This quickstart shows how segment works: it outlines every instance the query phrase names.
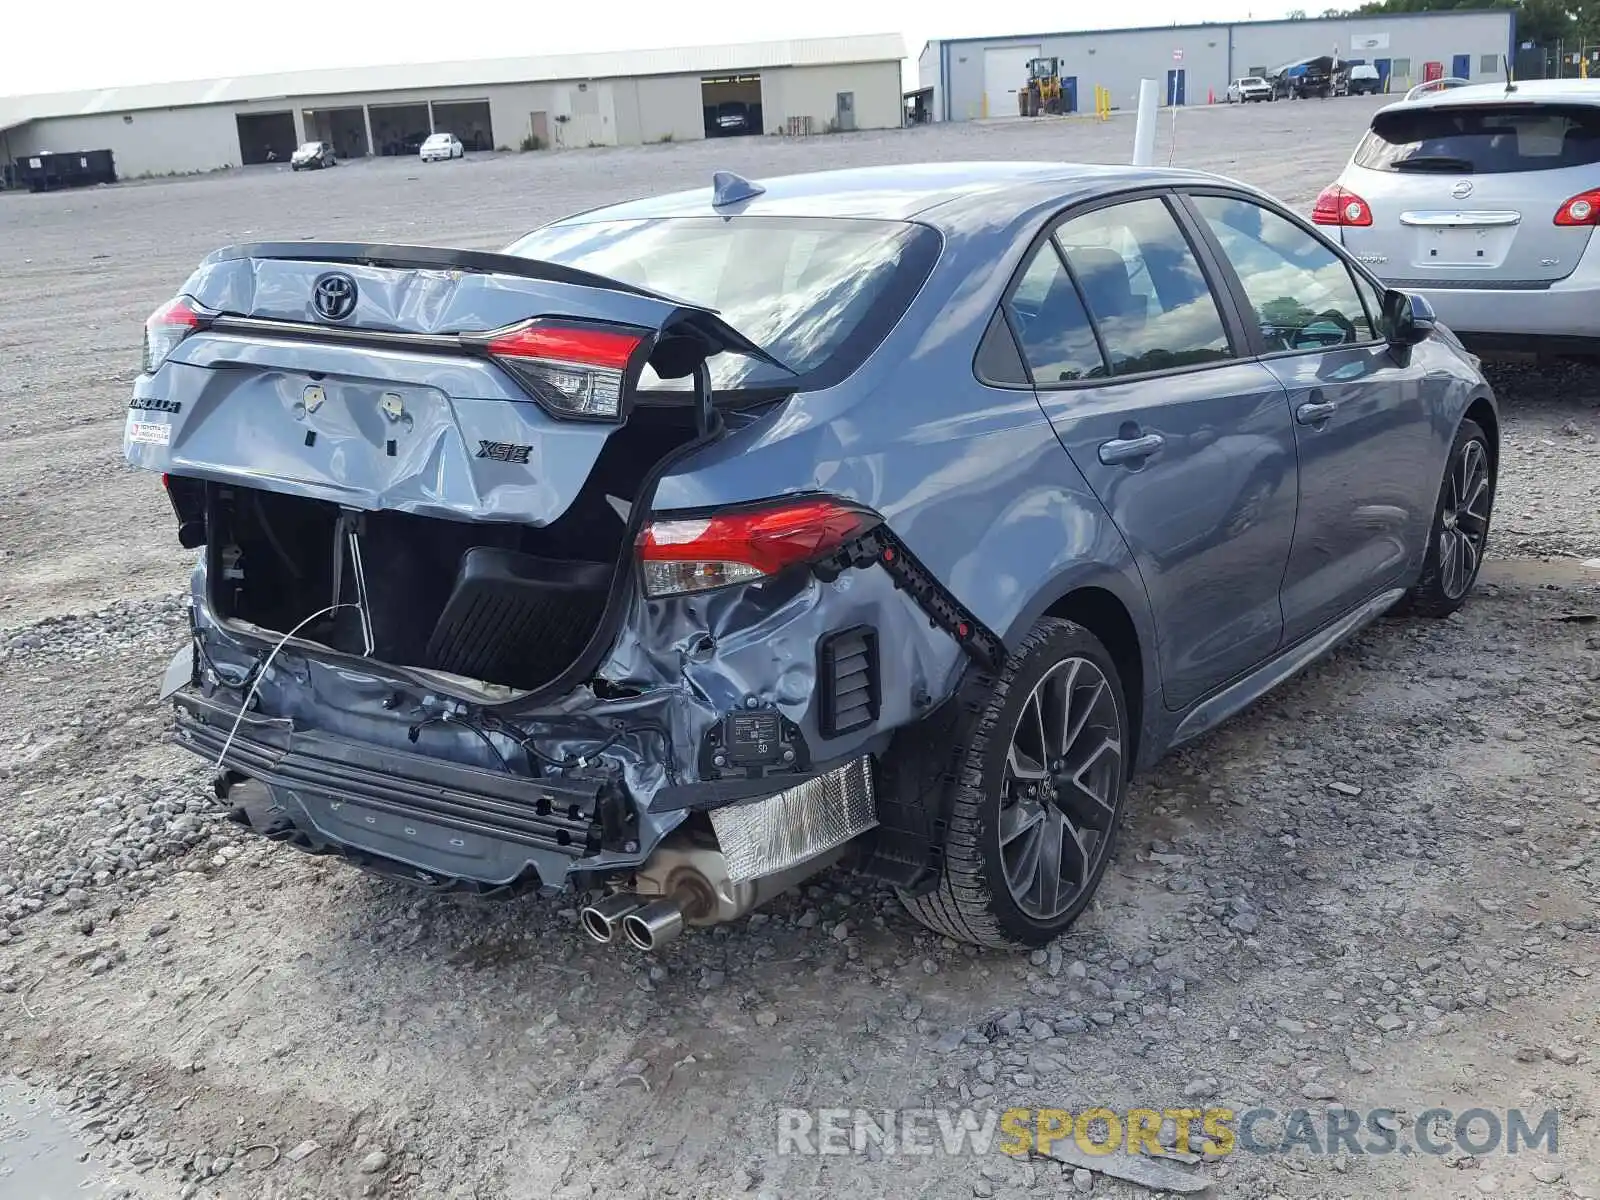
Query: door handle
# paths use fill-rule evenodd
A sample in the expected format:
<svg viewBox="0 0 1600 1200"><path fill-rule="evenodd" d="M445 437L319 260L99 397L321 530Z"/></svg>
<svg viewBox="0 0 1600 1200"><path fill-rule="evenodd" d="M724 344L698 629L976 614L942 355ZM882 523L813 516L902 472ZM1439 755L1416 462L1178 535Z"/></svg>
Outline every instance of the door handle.
<svg viewBox="0 0 1600 1200"><path fill-rule="evenodd" d="M1098 456L1103 465L1113 465L1139 462L1160 450L1164 445L1164 439L1160 434L1152 433L1133 438L1112 440L1099 445Z"/></svg>
<svg viewBox="0 0 1600 1200"><path fill-rule="evenodd" d="M1307 425L1315 425L1327 420L1336 412L1338 405L1333 402L1308 402L1300 404L1295 411L1296 418L1299 423Z"/></svg>

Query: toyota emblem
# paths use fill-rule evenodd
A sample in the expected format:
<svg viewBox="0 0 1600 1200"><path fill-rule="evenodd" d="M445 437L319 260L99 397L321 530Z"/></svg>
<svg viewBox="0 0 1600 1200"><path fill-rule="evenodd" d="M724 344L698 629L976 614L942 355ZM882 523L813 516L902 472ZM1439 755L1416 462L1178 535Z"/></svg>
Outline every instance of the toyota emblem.
<svg viewBox="0 0 1600 1200"><path fill-rule="evenodd" d="M1459 181L1452 187L1451 192L1452 197L1459 199L1464 199L1468 197L1473 193L1474 185L1472 181L1468 179L1464 179Z"/></svg>
<svg viewBox="0 0 1600 1200"><path fill-rule="evenodd" d="M356 283L350 275L340 272L331 272L319 276L314 283L312 300L316 313L325 320L338 321L348 318L356 308L358 294Z"/></svg>

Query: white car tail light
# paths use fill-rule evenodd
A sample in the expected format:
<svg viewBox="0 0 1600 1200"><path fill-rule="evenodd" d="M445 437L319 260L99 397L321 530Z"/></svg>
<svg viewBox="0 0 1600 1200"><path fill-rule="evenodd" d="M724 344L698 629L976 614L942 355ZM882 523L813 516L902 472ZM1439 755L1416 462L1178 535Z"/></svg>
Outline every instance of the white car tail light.
<svg viewBox="0 0 1600 1200"><path fill-rule="evenodd" d="M1373 225L1372 209L1363 198L1338 183L1324 189L1317 198L1312 213L1312 221L1318 225L1348 227L1364 227Z"/></svg>
<svg viewBox="0 0 1600 1200"><path fill-rule="evenodd" d="M697 592L764 579L794 565L821 560L879 523L877 515L837 499L809 498L693 518L671 519L653 522L642 531L638 544L646 594L652 598Z"/></svg>
<svg viewBox="0 0 1600 1200"><path fill-rule="evenodd" d="M1575 195L1560 206L1554 217L1554 224L1558 226L1593 226L1600 225L1600 187Z"/></svg>

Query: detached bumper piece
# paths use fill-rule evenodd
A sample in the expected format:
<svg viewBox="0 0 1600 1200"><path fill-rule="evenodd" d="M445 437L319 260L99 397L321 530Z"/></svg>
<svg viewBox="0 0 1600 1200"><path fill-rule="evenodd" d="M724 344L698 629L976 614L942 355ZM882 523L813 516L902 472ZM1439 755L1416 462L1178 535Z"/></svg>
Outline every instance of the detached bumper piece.
<svg viewBox="0 0 1600 1200"><path fill-rule="evenodd" d="M850 567L861 568L876 563L882 566L897 589L906 592L928 617L930 625L949 633L976 663L988 670L997 670L1007 660L1003 641L960 604L932 573L924 567L886 526L878 526L842 547L837 554L814 567L814 574L828 582Z"/></svg>
<svg viewBox="0 0 1600 1200"><path fill-rule="evenodd" d="M388 860L412 881L432 885L462 879L486 887L560 885L571 862L601 849L602 781L579 783L516 777L293 728L288 721L245 715L221 764L229 771L265 785L271 801L264 825L250 819L263 833L290 840L308 849L354 852L351 857ZM216 762L237 714L189 692L177 696L179 744Z"/></svg>

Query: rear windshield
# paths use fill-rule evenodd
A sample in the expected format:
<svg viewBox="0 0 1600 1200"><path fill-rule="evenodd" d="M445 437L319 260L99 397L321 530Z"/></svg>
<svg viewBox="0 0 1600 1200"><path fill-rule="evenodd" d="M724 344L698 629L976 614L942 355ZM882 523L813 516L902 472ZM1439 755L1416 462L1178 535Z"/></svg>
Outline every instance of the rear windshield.
<svg viewBox="0 0 1600 1200"><path fill-rule="evenodd" d="M1600 106L1574 105L1532 105L1531 104L1443 105L1379 114L1356 151L1355 162L1358 166L1387 171L1492 174L1550 170L1592 165L1600 161Z"/></svg>
<svg viewBox="0 0 1600 1200"><path fill-rule="evenodd" d="M536 230L510 247L507 253L577 267L717 311L723 319L792 370L792 374L743 355L728 353L711 360L712 381L717 390L830 386L856 370L898 320L925 279L939 251L940 237L926 226L875 220L713 216L568 224ZM661 381L648 368L640 386L648 390L688 388L686 380Z"/></svg>

